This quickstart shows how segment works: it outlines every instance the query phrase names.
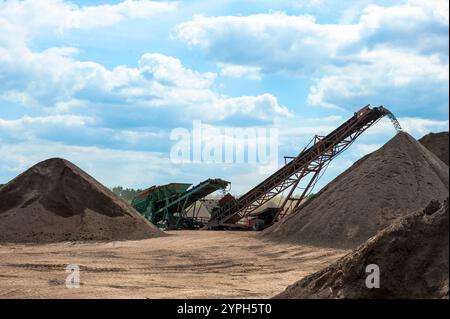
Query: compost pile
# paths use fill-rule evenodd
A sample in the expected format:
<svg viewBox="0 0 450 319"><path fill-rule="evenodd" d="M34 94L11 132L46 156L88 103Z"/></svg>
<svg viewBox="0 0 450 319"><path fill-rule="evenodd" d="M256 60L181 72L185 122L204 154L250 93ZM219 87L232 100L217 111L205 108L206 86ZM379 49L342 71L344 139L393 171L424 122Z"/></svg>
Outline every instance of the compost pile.
<svg viewBox="0 0 450 319"><path fill-rule="evenodd" d="M449 164L449 132L442 132L438 133L430 133L418 140L423 145L443 161L444 163Z"/></svg>
<svg viewBox="0 0 450 319"><path fill-rule="evenodd" d="M30 242L34 243L68 241L101 240L128 240L143 239L161 236L165 234L147 221L130 206L124 202L93 178L65 159L54 158L39 163L29 169L4 186L0 188L0 242Z"/></svg>
<svg viewBox="0 0 450 319"><path fill-rule="evenodd" d="M448 298L449 288L449 220L448 199L442 204L434 200L422 211L403 217L370 239L353 252L345 256L327 268L306 277L289 287L275 298L427 298ZM366 268L370 263L378 266L380 275L379 288L367 289L366 282L367 275Z"/></svg>
<svg viewBox="0 0 450 319"><path fill-rule="evenodd" d="M432 199L443 200L448 196L448 187L449 171L448 166L412 137L406 133L398 133L395 137L378 150L364 157L322 189L317 195L310 199L297 210L277 224L264 231L262 235L270 239L327 247L346 248L355 248L400 217L423 208Z"/></svg>

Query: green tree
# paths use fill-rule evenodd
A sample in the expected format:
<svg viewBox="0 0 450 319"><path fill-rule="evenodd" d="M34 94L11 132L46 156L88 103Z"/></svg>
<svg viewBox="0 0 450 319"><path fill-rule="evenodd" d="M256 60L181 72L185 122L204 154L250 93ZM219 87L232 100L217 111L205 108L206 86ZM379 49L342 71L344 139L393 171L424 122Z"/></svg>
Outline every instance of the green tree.
<svg viewBox="0 0 450 319"><path fill-rule="evenodd" d="M116 186L111 189L113 193L114 193L118 196L124 200L129 203L142 191L141 189L125 188L124 188L121 186Z"/></svg>

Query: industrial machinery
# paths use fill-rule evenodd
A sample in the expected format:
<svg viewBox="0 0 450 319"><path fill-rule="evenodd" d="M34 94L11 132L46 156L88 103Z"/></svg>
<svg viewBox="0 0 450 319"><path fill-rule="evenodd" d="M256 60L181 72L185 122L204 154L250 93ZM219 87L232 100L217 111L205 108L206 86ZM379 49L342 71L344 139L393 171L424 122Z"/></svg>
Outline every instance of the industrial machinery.
<svg viewBox="0 0 450 319"><path fill-rule="evenodd" d="M251 213L247 218L246 228L250 229L250 228L255 231L259 231L264 229L271 225L278 214L280 208L276 207L268 207L260 211L254 212Z"/></svg>
<svg viewBox="0 0 450 319"><path fill-rule="evenodd" d="M165 185L157 186L153 186L139 193L133 200L131 205L147 219L160 228L165 229L194 229L202 227L207 222L196 217L194 208L193 216L187 216L188 210L195 203L206 196L220 189L225 190L230 183L221 179L208 179L191 188L192 184L180 183L172 183Z"/></svg>
<svg viewBox="0 0 450 319"><path fill-rule="evenodd" d="M275 221L286 215L287 211L286 206L288 202L292 205L291 209L296 209L313 188L324 170L333 159L349 147L357 137L383 117L388 116L397 131L401 131L401 127L393 114L387 109L382 106L372 108L368 105L353 114L351 118L326 136L315 136L308 146L304 148L297 157L290 157L288 163L238 199L231 199L213 209L210 220L206 227L210 229L226 229L238 227L245 228L261 229L269 226ZM263 220L252 216L256 210L273 198L289 189L288 194L276 210L272 210L265 215ZM293 197L294 192L299 186L300 182L305 182L299 197ZM237 223L245 217L251 222L243 223Z"/></svg>

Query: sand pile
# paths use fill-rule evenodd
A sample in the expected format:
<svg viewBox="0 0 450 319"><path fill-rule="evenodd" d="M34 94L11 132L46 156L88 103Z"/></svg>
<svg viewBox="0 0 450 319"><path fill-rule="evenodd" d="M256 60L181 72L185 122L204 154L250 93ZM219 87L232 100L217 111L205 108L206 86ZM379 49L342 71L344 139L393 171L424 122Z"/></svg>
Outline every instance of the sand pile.
<svg viewBox="0 0 450 319"><path fill-rule="evenodd" d="M150 238L164 235L163 233L140 215L130 206L126 204L105 187L73 164L63 159L54 158L39 163L20 175L0 189L0 242L47 242L89 240L126 240Z"/></svg>
<svg viewBox="0 0 450 319"><path fill-rule="evenodd" d="M430 133L422 137L419 141L424 146L442 160L444 163L449 164L449 132L441 132L439 133Z"/></svg>
<svg viewBox="0 0 450 319"><path fill-rule="evenodd" d="M265 231L261 235L270 239L322 246L344 248L354 248L400 217L422 208L432 199L444 200L448 195L449 167L407 133L399 133L380 149L364 157L325 187L314 197L303 204L298 210Z"/></svg>
<svg viewBox="0 0 450 319"><path fill-rule="evenodd" d="M437 202L432 202L422 211L402 218L366 242L353 252L345 256L330 266L301 280L288 288L275 298L425 298L448 298L449 286L449 214L448 198L442 206ZM379 265L379 288L368 289L366 285L366 267L371 264Z"/></svg>

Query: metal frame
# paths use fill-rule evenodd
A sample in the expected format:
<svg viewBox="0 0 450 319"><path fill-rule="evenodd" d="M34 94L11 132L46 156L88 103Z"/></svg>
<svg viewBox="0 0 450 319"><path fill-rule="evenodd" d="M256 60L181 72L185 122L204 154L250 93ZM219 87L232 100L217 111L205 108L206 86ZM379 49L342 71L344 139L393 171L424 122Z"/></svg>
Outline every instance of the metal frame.
<svg viewBox="0 0 450 319"><path fill-rule="evenodd" d="M256 209L260 207L271 199L288 189L292 187L288 196L281 207L278 218L282 217L286 214L284 207L298 185L303 179L309 175L311 179L298 200L295 207L298 207L303 199L315 184L323 168L327 166L331 160L347 149L362 133L377 122L378 120L387 115L393 123L398 132L401 128L400 125L393 114L388 110L382 106L371 109L368 105L353 114L355 115L325 137L316 136L312 146L306 148L296 157L265 180L235 201L227 203L216 212L208 224L208 228L213 229L228 224L232 224L247 216Z"/></svg>
<svg viewBox="0 0 450 319"><path fill-rule="evenodd" d="M187 209L193 204L188 204L189 199L190 201L191 196L195 195L203 189L210 186L214 184L214 181L210 180L206 180L198 185L189 189L183 194L171 202L168 196L166 199L166 205L158 210L151 214L155 216L160 213L164 212L163 222L167 223L171 216L176 217L176 221L175 226L176 228L180 227L180 222L185 218L187 214ZM223 186L216 185L218 186L213 190L215 191L222 188L227 187L229 183L221 180L220 183L224 183L226 184ZM177 205L176 213L171 213L168 208L174 207L172 206Z"/></svg>
<svg viewBox="0 0 450 319"><path fill-rule="evenodd" d="M167 188L174 183L160 186L154 186L148 189L142 198L138 196L132 201L132 206L146 218L156 225L161 228L165 228L169 227L180 228L182 221L186 220L187 210L200 199L220 189L226 189L230 183L220 179L208 179L193 187L187 188L183 190L172 191ZM196 222L198 211L194 205L194 216L191 218L193 222ZM163 201L162 206L157 209L156 204L159 201Z"/></svg>

